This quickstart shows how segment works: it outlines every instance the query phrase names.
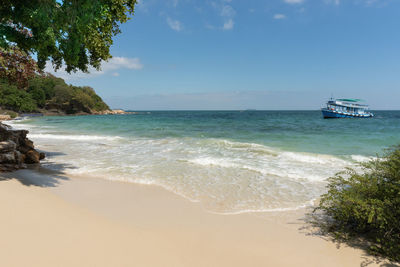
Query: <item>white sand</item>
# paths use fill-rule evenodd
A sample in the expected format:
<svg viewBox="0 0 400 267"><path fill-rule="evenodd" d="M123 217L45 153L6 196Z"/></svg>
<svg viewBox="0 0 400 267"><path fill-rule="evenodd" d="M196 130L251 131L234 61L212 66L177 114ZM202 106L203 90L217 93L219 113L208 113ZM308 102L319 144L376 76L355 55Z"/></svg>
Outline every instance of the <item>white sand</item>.
<svg viewBox="0 0 400 267"><path fill-rule="evenodd" d="M344 246L337 248L336 244L302 230L304 211L260 214L222 215L207 213L198 203L192 203L161 188L86 178L68 178L52 173L45 174L30 170L25 170L6 175L12 179L0 181L0 266L193 266L357 266L370 259L360 250ZM31 184L32 181L45 186L41 187ZM377 266L376 262L367 266Z"/></svg>

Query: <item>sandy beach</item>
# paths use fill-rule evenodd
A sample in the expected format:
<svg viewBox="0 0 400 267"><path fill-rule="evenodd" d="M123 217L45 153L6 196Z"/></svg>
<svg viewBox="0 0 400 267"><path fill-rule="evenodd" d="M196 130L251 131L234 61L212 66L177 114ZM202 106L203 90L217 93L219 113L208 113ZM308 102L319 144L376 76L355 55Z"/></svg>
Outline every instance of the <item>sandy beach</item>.
<svg viewBox="0 0 400 267"><path fill-rule="evenodd" d="M62 174L43 170L22 170L15 172L1 175L0 192L1 227L0 232L0 266L359 266L367 263L371 266L380 266L361 250L335 244L317 235L310 235L310 230L302 230L305 211L256 214L226 215L213 214L206 211L197 203L193 203L163 189L158 187L80 177L67 177Z"/></svg>
<svg viewBox="0 0 400 267"><path fill-rule="evenodd" d="M400 267L400 34L400 0L280 0L260 1L220 0L200 1L178 0L106 0L98 1L36 0L26 1L8 0L0 4L0 267L346 267Z"/></svg>

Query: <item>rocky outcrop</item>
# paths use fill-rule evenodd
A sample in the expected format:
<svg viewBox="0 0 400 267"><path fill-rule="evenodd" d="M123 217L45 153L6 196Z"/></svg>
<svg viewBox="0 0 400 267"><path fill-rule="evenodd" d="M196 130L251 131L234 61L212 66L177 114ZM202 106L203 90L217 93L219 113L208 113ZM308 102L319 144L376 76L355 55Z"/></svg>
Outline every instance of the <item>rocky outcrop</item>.
<svg viewBox="0 0 400 267"><path fill-rule="evenodd" d="M9 115L0 114L0 121L6 120L10 120L11 118L11 116Z"/></svg>
<svg viewBox="0 0 400 267"><path fill-rule="evenodd" d="M41 159L45 159L45 154L39 152L35 149L32 141L27 138L28 130L18 130L14 129L7 125L0 123L0 172L18 170L16 169L25 168L27 164L39 163Z"/></svg>
<svg viewBox="0 0 400 267"><path fill-rule="evenodd" d="M116 109L112 110L108 110L96 112L91 113L93 114L102 115L115 115L132 114L137 114L134 112L129 112L119 109Z"/></svg>

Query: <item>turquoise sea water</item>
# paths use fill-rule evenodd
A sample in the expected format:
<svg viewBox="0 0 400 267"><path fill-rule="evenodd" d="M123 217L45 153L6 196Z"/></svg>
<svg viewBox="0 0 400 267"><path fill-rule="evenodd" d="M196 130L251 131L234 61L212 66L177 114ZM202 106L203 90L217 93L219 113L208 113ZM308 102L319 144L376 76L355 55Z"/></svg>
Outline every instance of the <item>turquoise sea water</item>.
<svg viewBox="0 0 400 267"><path fill-rule="evenodd" d="M323 120L320 111L156 111L120 116L80 116L35 118L13 123L15 127L30 129L30 138L34 140L39 148L50 153L45 165L50 168L62 165L65 171L72 174L87 175L108 179L158 185L192 200L201 202L205 208L215 212L228 213L294 209L307 205L325 191L325 179L347 166L354 166L357 161L367 160L388 147L400 143L400 111L377 111L373 119L343 119Z"/></svg>

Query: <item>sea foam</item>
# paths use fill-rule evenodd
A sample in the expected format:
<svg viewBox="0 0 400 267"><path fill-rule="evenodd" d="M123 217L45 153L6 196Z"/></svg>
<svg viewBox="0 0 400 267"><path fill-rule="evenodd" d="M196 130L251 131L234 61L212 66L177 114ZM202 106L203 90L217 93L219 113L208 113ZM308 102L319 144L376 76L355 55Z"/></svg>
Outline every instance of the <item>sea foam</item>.
<svg viewBox="0 0 400 267"><path fill-rule="evenodd" d="M305 152L291 151L258 143L242 141L234 141L227 138L217 138L182 136L176 137L160 135L153 137L135 135L135 128L127 135L120 131L120 135L108 134L104 131L86 131L62 127L58 128L53 125L35 125L28 122L12 124L19 128L27 128L31 130L29 136L38 148L49 152L48 157L43 164L46 168L57 168L71 175L82 175L127 182L161 186L192 201L199 202L208 210L217 213L232 214L248 212L258 212L294 210L308 206L325 191L326 179L347 167L354 167L358 161L369 159L361 155L343 156Z"/></svg>
<svg viewBox="0 0 400 267"><path fill-rule="evenodd" d="M278 211L292 210L304 207L324 191L325 180L346 166L351 166L352 162L328 155L283 151L262 145L218 139L172 138L151 139L147 138L125 138L121 143L121 137L81 135L41 134L30 134L33 140L44 149L48 148L52 150L56 147L64 155L50 156L47 161L66 165L65 172L75 175L85 175L113 180L161 186L193 201L201 202L208 210L219 213L232 213ZM101 143L90 141L103 141Z"/></svg>
<svg viewBox="0 0 400 267"><path fill-rule="evenodd" d="M48 139L60 140L81 141L95 141L102 140L109 141L120 140L124 138L117 136L106 136L86 135L72 135L52 134L29 134L29 137L33 139L45 139L50 140Z"/></svg>

